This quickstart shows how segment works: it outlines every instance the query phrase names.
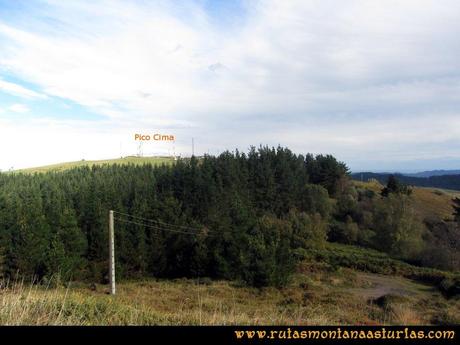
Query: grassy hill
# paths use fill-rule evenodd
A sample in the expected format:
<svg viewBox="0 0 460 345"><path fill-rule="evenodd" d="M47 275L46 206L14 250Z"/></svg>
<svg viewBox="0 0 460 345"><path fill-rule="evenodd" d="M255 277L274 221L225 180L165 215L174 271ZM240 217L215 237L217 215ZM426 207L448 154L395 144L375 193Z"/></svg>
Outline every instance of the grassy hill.
<svg viewBox="0 0 460 345"><path fill-rule="evenodd" d="M456 197L460 197L460 192L440 189L419 187L420 188L413 188L414 204L416 212L422 217L431 217L438 216L444 219L451 219L453 210L452 207L452 199Z"/></svg>
<svg viewBox="0 0 460 345"><path fill-rule="evenodd" d="M356 246L333 243L327 243L316 247L295 251L299 264L287 285L279 289L274 287L254 288L237 281L213 280L207 278L162 280L149 278L136 281L119 281L116 296L107 295L108 286L80 282L64 283L56 279L46 280L34 285L18 282L0 281L0 325L226 325L231 324L246 325L250 324L277 325L283 324L298 325L393 325L460 324L460 300L458 296L446 297L453 286L458 292L459 272L448 272L414 265L395 259L384 253ZM460 192L429 188L414 187L412 197L417 214L423 219L430 216L451 217L451 199L455 196L460 196ZM26 173L61 171L75 167L109 164L172 164L173 159L162 157L127 157L122 159L95 161L81 161L23 170ZM383 187L378 181L364 182L354 181L355 186L379 193Z"/></svg>
<svg viewBox="0 0 460 345"><path fill-rule="evenodd" d="M85 160L70 162L61 163L57 164L44 166L25 169L16 170L16 172L29 173L39 173L51 171L57 172L59 171L63 171L77 167L99 165L104 165L121 164L119 165L130 164L138 165L147 164L152 164L156 165L165 164L171 164L174 162L174 158L170 157L163 157L159 156L147 157L128 156L116 159L100 160L89 161Z"/></svg>
<svg viewBox="0 0 460 345"><path fill-rule="evenodd" d="M415 212L422 219L438 216L444 219L451 219L453 210L452 207L452 199L456 197L460 197L460 191L455 191L443 189L426 187L411 187ZM369 182L353 181L355 186L371 190L379 194L384 186L376 180L372 180Z"/></svg>

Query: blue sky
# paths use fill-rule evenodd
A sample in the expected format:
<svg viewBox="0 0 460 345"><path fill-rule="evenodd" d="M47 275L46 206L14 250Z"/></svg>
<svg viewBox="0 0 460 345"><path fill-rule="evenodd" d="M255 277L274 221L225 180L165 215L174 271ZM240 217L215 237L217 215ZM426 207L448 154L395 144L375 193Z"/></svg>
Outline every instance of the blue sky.
<svg viewBox="0 0 460 345"><path fill-rule="evenodd" d="M252 144L284 145L299 153L331 153L347 163L352 170L399 171L460 168L460 22L460 3L454 0L316 1L303 0L179 1L116 1L0 0L0 169L4 170L81 159L102 159L137 153L134 133L156 133L175 134L176 143L145 143L144 154L190 154L191 138L195 138L196 152L216 154L226 149L246 150Z"/></svg>

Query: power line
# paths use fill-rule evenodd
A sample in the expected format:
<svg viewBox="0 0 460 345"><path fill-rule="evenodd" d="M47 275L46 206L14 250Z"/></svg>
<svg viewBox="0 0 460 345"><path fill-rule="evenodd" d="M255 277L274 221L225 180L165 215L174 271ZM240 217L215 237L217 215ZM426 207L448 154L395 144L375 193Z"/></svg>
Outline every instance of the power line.
<svg viewBox="0 0 460 345"><path fill-rule="evenodd" d="M157 220L156 222L160 224L172 227L187 229L199 231L203 229L201 228L197 228L188 226L178 225L168 223ZM213 231L207 230L211 232Z"/></svg>
<svg viewBox="0 0 460 345"><path fill-rule="evenodd" d="M202 229L200 228L192 227L188 226L178 225L173 224L164 222L158 220L143 218L145 217L134 216L129 214L116 211L114 211L114 213L128 217L129 217L140 220L149 222L156 223L175 228L189 229L190 230L199 231Z"/></svg>
<svg viewBox="0 0 460 345"><path fill-rule="evenodd" d="M184 234L189 235L197 235L200 233L196 232L190 232L173 229L169 229L156 226L149 224L142 223L136 222L129 220L121 218L115 218L121 222L133 224L150 228L157 230L169 232Z"/></svg>
<svg viewBox="0 0 460 345"><path fill-rule="evenodd" d="M118 220L125 223L129 223L137 225L155 229L158 230L171 232L184 234L191 235L197 235L200 234L195 232L195 233L183 231L172 229L168 229L155 226L148 224L136 222L129 220L121 218L117 218L117 220Z"/></svg>
<svg viewBox="0 0 460 345"><path fill-rule="evenodd" d="M199 235L199 232L193 232L183 231L175 229L169 229L162 227L155 226L151 224L147 224L138 222L124 218L130 217L144 220L150 222L159 222L154 220L140 217L133 216L128 214L114 211L110 209L109 214L109 264L110 286L110 293L114 296L116 292L115 285L115 244L114 227L115 213L119 214L122 217L116 217L117 220L121 222L133 224L166 232L179 233L187 235ZM151 236L157 238L161 238L156 234ZM163 223L169 226L174 226L173 224ZM194 230L199 231L195 227Z"/></svg>

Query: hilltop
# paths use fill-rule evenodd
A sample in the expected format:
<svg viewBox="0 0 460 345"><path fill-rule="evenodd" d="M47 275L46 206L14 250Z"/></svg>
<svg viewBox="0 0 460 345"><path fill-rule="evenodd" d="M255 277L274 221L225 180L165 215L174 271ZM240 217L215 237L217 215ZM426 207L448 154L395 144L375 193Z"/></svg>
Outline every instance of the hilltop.
<svg viewBox="0 0 460 345"><path fill-rule="evenodd" d="M24 169L15 170L15 172L30 173L42 173L54 171L54 172L58 172L72 169L73 168L86 166L90 167L94 166L111 165L126 165L131 164L136 165L151 164L156 165L167 164L171 164L175 161L173 157L159 156L142 157L134 156L123 157L114 159L100 160L84 160L69 162L60 163L56 164L43 166Z"/></svg>
<svg viewBox="0 0 460 345"><path fill-rule="evenodd" d="M415 209L421 220L433 216L438 216L444 218L452 218L452 199L456 197L460 197L460 191L446 189L427 187L413 187L413 200L415 205ZM109 165L136 165L151 164L155 165L168 164L174 164L174 157L160 156L139 157L137 156L127 156L125 157L102 160L84 160L60 163L51 165L15 170L15 172L30 173L62 172L74 168L88 166L87 167ZM361 187L379 193L383 187L383 177L379 180L370 178L370 182L363 182L356 180L352 181L357 187Z"/></svg>

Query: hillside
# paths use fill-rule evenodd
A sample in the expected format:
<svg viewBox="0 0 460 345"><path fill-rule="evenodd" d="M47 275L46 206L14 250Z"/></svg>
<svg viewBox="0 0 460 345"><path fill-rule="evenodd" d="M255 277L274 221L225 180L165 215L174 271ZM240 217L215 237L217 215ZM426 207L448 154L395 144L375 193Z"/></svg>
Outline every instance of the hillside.
<svg viewBox="0 0 460 345"><path fill-rule="evenodd" d="M287 286L280 289L271 287L260 289L243 286L238 281L212 280L207 278L163 280L157 279L119 282L116 297L107 295L107 286L98 284L91 290L89 284L74 282L66 287L61 285L53 289L42 286L25 286L19 283L8 286L0 296L0 324L7 325L254 325L358 325L400 325L455 324L460 322L460 299L447 300L436 286L403 277L404 273L420 277L431 272L435 276L444 273L414 267L387 257L378 252L335 244L316 252L301 263Z"/></svg>
<svg viewBox="0 0 460 345"><path fill-rule="evenodd" d="M79 161L67 162L56 164L38 167L23 169L16 170L15 172L29 173L42 173L52 171L56 172L59 171L63 171L78 167L89 166L87 167L106 165L112 165L117 164L122 165L131 164L135 165L150 164L158 165L163 164L171 164L175 161L173 157L166 157L156 156L148 157L126 156L128 157L117 158L119 159L95 160L83 160Z"/></svg>
<svg viewBox="0 0 460 345"><path fill-rule="evenodd" d="M444 219L452 219L452 199L456 197L460 197L460 191L454 191L438 189L434 188L416 187L413 191L415 210L423 219L425 218L438 216Z"/></svg>
<svg viewBox="0 0 460 345"><path fill-rule="evenodd" d="M2 261L0 272L7 281L1 282L0 324L349 324L441 324L458 322L459 225L451 220L451 198L457 193L416 187L411 196L395 191L384 197L379 194L383 186L377 181L368 182L350 181L345 164L328 155L296 155L286 148L259 147L245 154L226 152L220 155L178 160L175 164L142 164L149 161L141 159L125 164L103 161L94 164L92 169L69 168L66 164L50 167L42 173L0 174L0 230ZM118 292L115 298L106 295L109 280L107 234L109 223L114 224ZM29 281L33 275L37 285L22 285L21 281ZM438 217L435 222L424 222L429 217ZM114 217L109 221L109 209Z"/></svg>
<svg viewBox="0 0 460 345"><path fill-rule="evenodd" d="M395 174L395 177L404 184L412 186L437 188L460 191L460 175L444 175L440 176L420 177L415 177L399 174ZM374 179L385 185L390 175L391 174L385 173L379 173L364 172L360 173L354 173L350 175L354 180L361 181L368 181Z"/></svg>
<svg viewBox="0 0 460 345"><path fill-rule="evenodd" d="M460 197L460 191L455 191L424 187L412 187L412 199L415 211L419 218L423 220L424 219L437 216L443 219L452 219L452 199L456 197ZM368 182L353 181L356 186L371 190L376 193L379 194L384 186L376 180Z"/></svg>

